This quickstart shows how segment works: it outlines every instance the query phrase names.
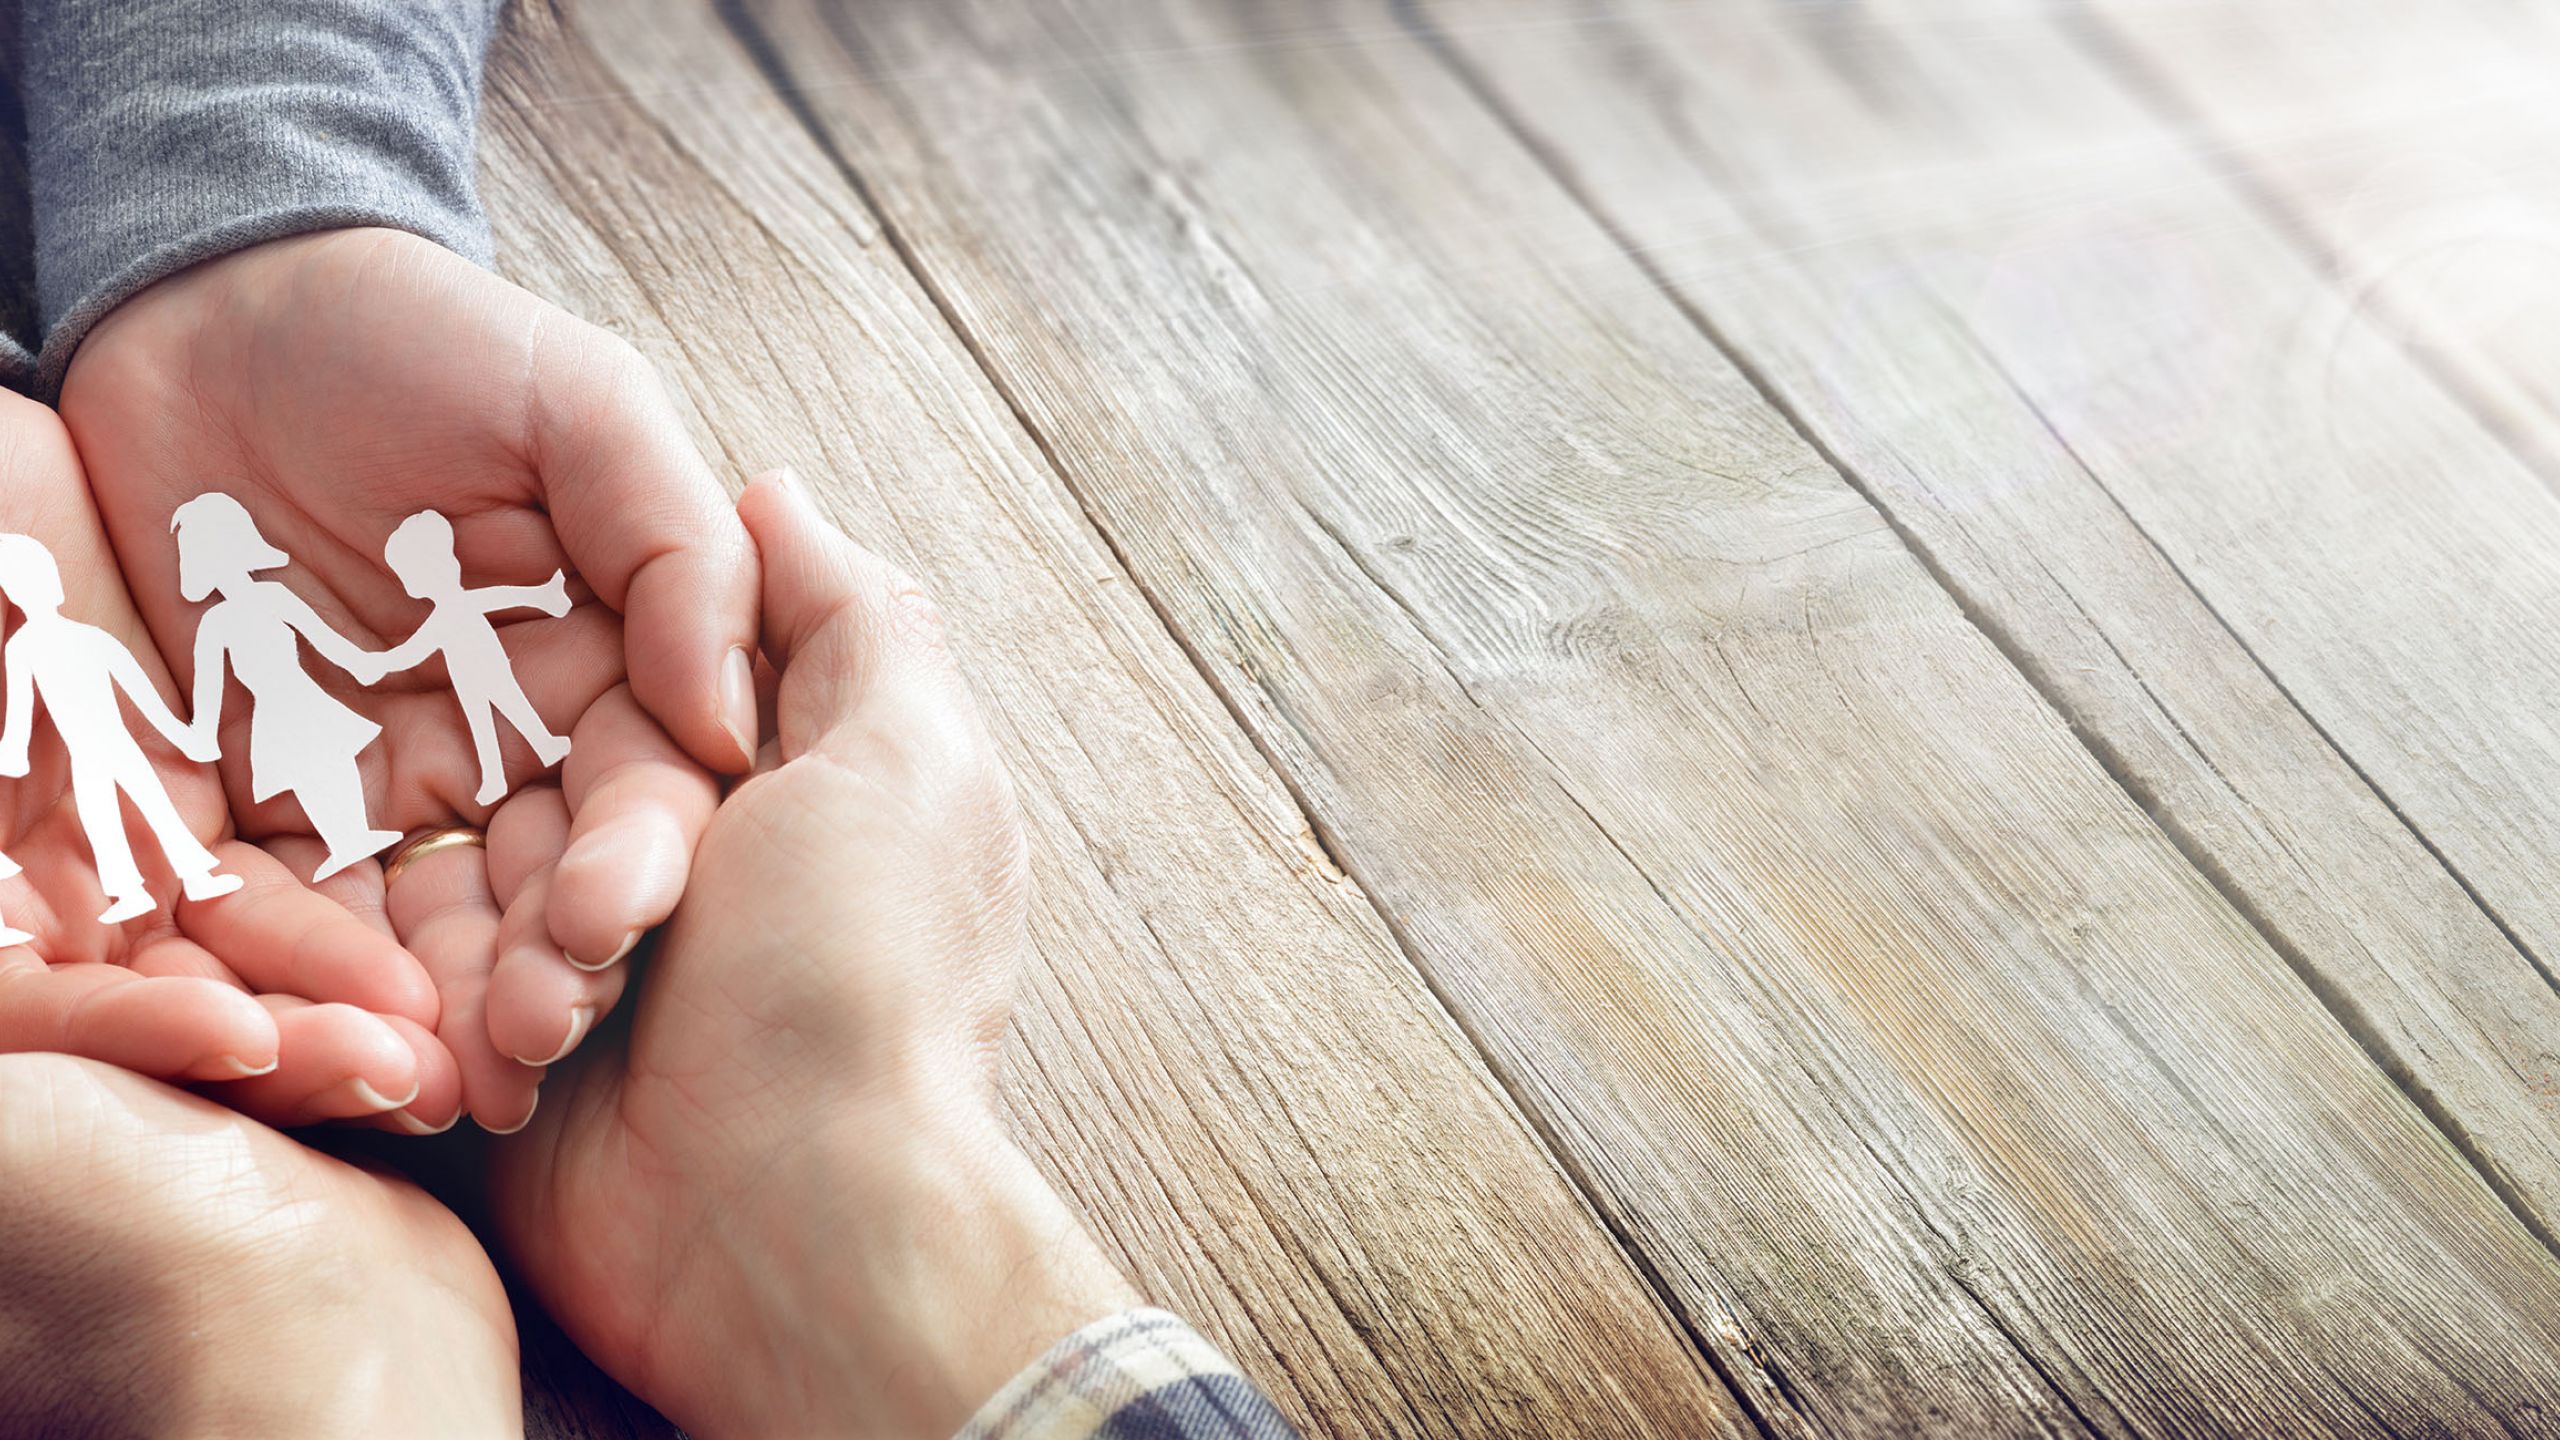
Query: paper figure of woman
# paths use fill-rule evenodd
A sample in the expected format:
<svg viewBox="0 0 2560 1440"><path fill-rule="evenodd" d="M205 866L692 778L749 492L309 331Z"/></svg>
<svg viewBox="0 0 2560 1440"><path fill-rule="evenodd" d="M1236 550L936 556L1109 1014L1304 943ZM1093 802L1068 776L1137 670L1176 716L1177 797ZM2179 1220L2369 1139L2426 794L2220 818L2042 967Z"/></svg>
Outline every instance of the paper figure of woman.
<svg viewBox="0 0 2560 1440"><path fill-rule="evenodd" d="M207 492L179 506L170 523L179 540L179 589L189 602L220 595L199 621L194 650L195 727L208 740L217 733L226 674L236 676L249 694L249 758L252 800L262 802L284 792L293 794L329 852L314 876L322 879L398 841L400 833L371 826L357 757L380 734L379 726L330 695L302 666L301 642L365 684L380 678L379 657L341 636L288 587L255 576L291 563L288 556L267 542L244 507L227 495Z"/></svg>

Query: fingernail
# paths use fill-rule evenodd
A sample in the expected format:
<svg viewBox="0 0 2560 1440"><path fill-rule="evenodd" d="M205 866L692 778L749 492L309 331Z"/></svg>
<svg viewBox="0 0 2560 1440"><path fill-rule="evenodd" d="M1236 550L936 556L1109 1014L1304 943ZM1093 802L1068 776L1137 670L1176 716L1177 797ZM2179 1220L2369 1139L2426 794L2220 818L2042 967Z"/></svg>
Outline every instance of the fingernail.
<svg viewBox="0 0 2560 1440"><path fill-rule="evenodd" d="M724 659L721 678L723 726L737 747L738 764L741 769L753 761L757 726L757 706L751 657L743 646L732 646Z"/></svg>
<svg viewBox="0 0 2560 1440"><path fill-rule="evenodd" d="M445 1133L453 1128L460 1118L459 1112L441 1125L429 1125L404 1108L389 1115L390 1121L406 1134L423 1137Z"/></svg>
<svg viewBox="0 0 2560 1440"><path fill-rule="evenodd" d="M539 1090L535 1094L533 1104L529 1106L525 1116L512 1126L500 1128L483 1124L482 1128L489 1134L503 1136L518 1133L527 1126L538 1108L539 1098Z"/></svg>
<svg viewBox="0 0 2560 1440"><path fill-rule="evenodd" d="M402 1109L417 1100L420 1086L415 1080L408 1094L394 1099L383 1095L362 1077L354 1077L327 1093L331 1096L343 1094L358 1106L360 1114L375 1114ZM334 1104L320 1108L339 1109Z"/></svg>
<svg viewBox="0 0 2560 1440"><path fill-rule="evenodd" d="M607 970L627 957L635 947L643 932L636 930L625 935L617 948L603 960L591 964L582 961L573 955L565 956L572 967L587 973L595 973Z"/></svg>
<svg viewBox="0 0 2560 1440"><path fill-rule="evenodd" d="M250 1078L273 1073L280 1065L280 1058L272 1059L262 1066L252 1066L237 1056L223 1055L215 1058L215 1063L229 1072L212 1078L220 1080L232 1080Z"/></svg>
<svg viewBox="0 0 2560 1440"><path fill-rule="evenodd" d="M563 1059L577 1047L595 1021L596 1011L593 1005L581 1005L571 1008L569 1029L558 1049L546 1059L539 1060L517 1057L520 1062L538 1067L546 1067Z"/></svg>

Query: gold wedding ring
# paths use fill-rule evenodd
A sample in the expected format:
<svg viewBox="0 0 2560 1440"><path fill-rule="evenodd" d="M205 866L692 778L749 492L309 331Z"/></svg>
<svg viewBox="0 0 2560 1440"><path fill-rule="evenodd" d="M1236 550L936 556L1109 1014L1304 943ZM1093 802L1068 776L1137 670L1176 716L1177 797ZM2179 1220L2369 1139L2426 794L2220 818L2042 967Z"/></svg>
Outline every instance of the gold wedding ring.
<svg viewBox="0 0 2560 1440"><path fill-rule="evenodd" d="M486 836L481 830L467 826L456 825L431 829L402 844L383 864L383 876L386 891L407 867L432 854L458 847L485 848Z"/></svg>

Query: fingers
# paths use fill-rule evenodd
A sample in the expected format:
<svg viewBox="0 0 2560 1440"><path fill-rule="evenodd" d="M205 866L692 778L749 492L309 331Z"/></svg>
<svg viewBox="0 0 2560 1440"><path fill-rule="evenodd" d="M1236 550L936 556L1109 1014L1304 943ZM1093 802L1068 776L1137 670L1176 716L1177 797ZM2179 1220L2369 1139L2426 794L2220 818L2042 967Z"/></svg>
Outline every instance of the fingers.
<svg viewBox="0 0 2560 1440"><path fill-rule="evenodd" d="M675 745L625 688L608 694L587 710L577 726L564 776L564 792L573 819L541 912L550 939L573 964L596 970L623 958L646 930L666 920L680 899L696 847L719 802L718 783ZM510 901L509 920L523 907Z"/></svg>
<svg viewBox="0 0 2560 1440"><path fill-rule="evenodd" d="M374 1127L409 1135L420 1136L441 1133L454 1127L465 1111L465 1094L460 1062L436 1034L403 1017L385 1017L385 1022L404 1041L417 1061L417 1083L407 1103L369 1118ZM295 1062L295 1055L286 1051L286 1069Z"/></svg>
<svg viewBox="0 0 2560 1440"><path fill-rule="evenodd" d="M441 1001L436 1034L458 1068L462 1106L483 1128L503 1134L521 1128L533 1111L541 1072L500 1053L489 1040L485 1010L490 971L496 952L498 909L490 887L486 851L466 846L436 851L405 867L387 893L387 911L395 931L433 978Z"/></svg>
<svg viewBox="0 0 2560 1440"><path fill-rule="evenodd" d="M805 489L784 479L759 478L742 495L737 508L762 557L763 646L782 674L776 714L783 760L805 752L862 706L885 703L916 722L899 728L921 745L976 738L975 711L945 649L939 614L914 581L876 554L852 542L820 514Z"/></svg>
<svg viewBox="0 0 2560 1440"><path fill-rule="evenodd" d="M255 992L287 994L318 1002L339 1002L432 1027L440 1014L437 988L418 958L389 935L330 896L315 891L273 854L245 842L229 841L215 848L225 868L245 882L240 890L208 902L181 902L176 915L181 932L221 961Z"/></svg>
<svg viewBox="0 0 2560 1440"><path fill-rule="evenodd" d="M419 1040L426 1037L430 1054L443 1050L421 1031L403 1032L401 1021L389 1020L346 1004L313 1004L289 997L268 995L256 1001L272 1016L285 1062L269 1074L224 1085L209 1092L216 1098L273 1126L284 1127L381 1116L427 1100L424 1091L434 1061L421 1058Z"/></svg>
<svg viewBox="0 0 2560 1440"><path fill-rule="evenodd" d="M559 326L547 333L547 353L538 357L530 436L533 463L562 546L583 577L626 620L630 681L638 700L690 754L720 773L742 772L751 761L757 729L751 674L757 592L756 556L732 508L643 359L589 326Z"/></svg>
<svg viewBox="0 0 2560 1440"><path fill-rule="evenodd" d="M502 1052L534 1065L551 1065L571 1053L620 995L626 971L617 964L590 970L574 965L551 936L546 917L557 907L558 864L551 862L571 828L566 801L557 791L533 792L509 808L507 831L493 835L492 875L506 886L507 903L498 938L498 960L491 976L486 1010L492 1043Z"/></svg>
<svg viewBox="0 0 2560 1440"><path fill-rule="evenodd" d="M411 1135L437 1134L454 1126L462 1111L461 1069L447 1047L426 1028L403 1016L384 1017L409 1044L420 1063L420 1093L406 1106L368 1119L375 1127ZM378 863L367 859L312 884L312 891L344 908L354 919L396 944L397 939L387 913L383 871ZM273 840L264 847L297 876L310 874L326 855L326 847L314 837L296 836ZM284 1065L291 1067L296 1058L288 1053Z"/></svg>
<svg viewBox="0 0 2560 1440"><path fill-rule="evenodd" d="M591 970L573 965L544 929L543 917L555 870L544 870L531 878L502 920L498 963L492 974L487 1011L492 1041L501 1051L538 1066L554 1065L574 1052L600 1018L619 1000L629 972L618 964Z"/></svg>
<svg viewBox="0 0 2560 1440"><path fill-rule="evenodd" d="M48 967L25 949L0 952L0 1052L52 1051L87 1057L157 1078L184 1081L236 1080L276 1068L282 1042L277 1025L253 998L216 980L193 975L147 975L116 965L85 963Z"/></svg>

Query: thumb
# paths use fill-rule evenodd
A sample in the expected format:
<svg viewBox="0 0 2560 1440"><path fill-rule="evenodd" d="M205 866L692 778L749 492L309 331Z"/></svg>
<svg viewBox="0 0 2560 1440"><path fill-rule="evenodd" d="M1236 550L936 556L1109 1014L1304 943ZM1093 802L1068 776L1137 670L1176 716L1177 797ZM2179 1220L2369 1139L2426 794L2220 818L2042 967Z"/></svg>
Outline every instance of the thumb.
<svg viewBox="0 0 2560 1440"><path fill-rule="evenodd" d="M782 756L786 760L809 748L859 708L885 700L966 714L974 711L949 654L939 611L911 577L874 552L854 542L826 519L797 478L784 470L752 481L739 501L738 511L762 560L762 646L782 678L777 703Z"/></svg>

